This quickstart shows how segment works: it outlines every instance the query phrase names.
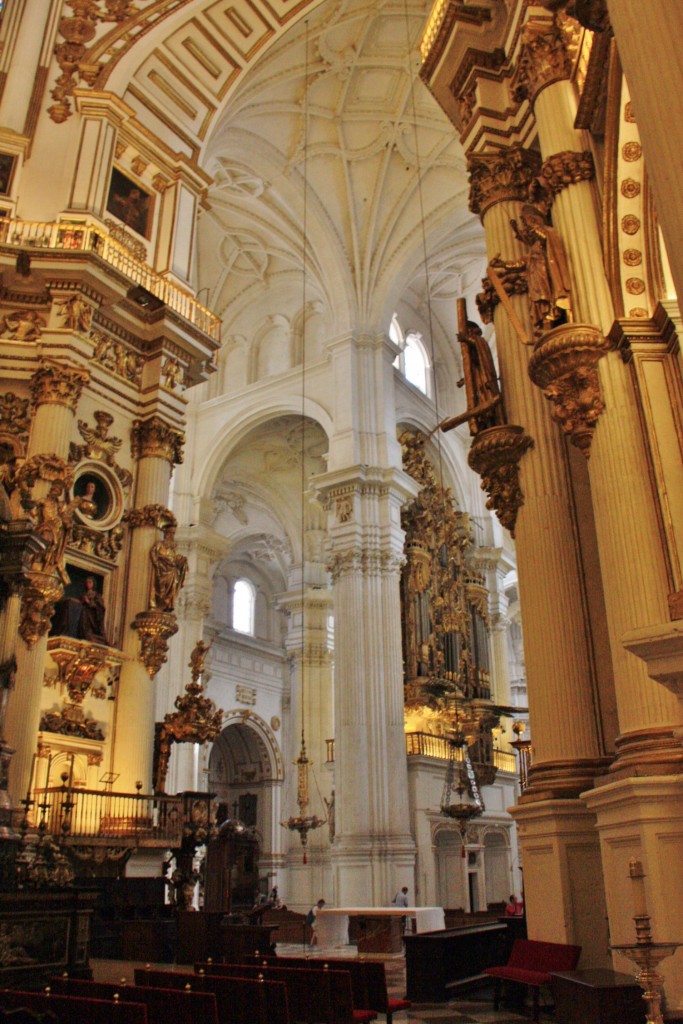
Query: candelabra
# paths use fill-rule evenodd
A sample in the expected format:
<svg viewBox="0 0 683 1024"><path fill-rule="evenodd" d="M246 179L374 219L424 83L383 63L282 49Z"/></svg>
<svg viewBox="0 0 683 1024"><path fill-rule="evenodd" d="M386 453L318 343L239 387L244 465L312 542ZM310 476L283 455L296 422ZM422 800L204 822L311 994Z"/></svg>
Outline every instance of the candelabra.
<svg viewBox="0 0 683 1024"><path fill-rule="evenodd" d="M665 959L674 953L681 943L659 943L652 940L650 917L647 912L644 882L645 875L640 861L632 858L629 863L629 873L633 887L635 910L636 944L610 946L614 950L620 952L639 967L635 979L643 989L643 998L647 1007L647 1024L664 1024L661 1009L661 988L665 979L657 972L658 965Z"/></svg>

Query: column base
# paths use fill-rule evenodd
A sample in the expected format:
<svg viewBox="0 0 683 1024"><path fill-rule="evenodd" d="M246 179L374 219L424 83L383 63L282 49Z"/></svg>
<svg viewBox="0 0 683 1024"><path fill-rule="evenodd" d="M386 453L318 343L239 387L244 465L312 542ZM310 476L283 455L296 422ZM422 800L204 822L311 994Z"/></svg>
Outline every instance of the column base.
<svg viewBox="0 0 683 1024"><path fill-rule="evenodd" d="M578 799L539 801L510 808L510 813L516 822L524 872L524 896L529 937L538 940L582 945L581 966L589 968L611 967L605 895L602 883L602 864L595 815Z"/></svg>
<svg viewBox="0 0 683 1024"><path fill-rule="evenodd" d="M603 872L609 918L610 942L614 945L625 945L636 941L634 896L629 874L629 860L634 857L642 862L645 875L645 894L654 942L675 942L681 940L680 922L683 918L683 776L660 776L607 781L583 795L583 801L596 818L602 853ZM661 963L659 971L665 978L666 1016L683 1009L683 948ZM633 964L615 953L615 970L634 974Z"/></svg>
<svg viewBox="0 0 683 1024"><path fill-rule="evenodd" d="M519 804L528 804L540 801L577 799L581 793L593 786L596 776L601 776L608 770L612 760L611 756L599 758L546 761L531 765L529 772L529 782L528 787L519 799Z"/></svg>
<svg viewBox="0 0 683 1024"><path fill-rule="evenodd" d="M678 735L679 730L674 726L651 728L630 732L615 739L616 756L609 769L610 780L642 776L675 775L683 774L683 745Z"/></svg>

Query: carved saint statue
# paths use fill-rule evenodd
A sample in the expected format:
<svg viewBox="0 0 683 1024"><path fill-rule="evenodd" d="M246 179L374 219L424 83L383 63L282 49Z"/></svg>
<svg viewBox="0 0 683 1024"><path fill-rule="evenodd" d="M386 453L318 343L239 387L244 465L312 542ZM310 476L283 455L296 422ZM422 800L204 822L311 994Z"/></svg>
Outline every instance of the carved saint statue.
<svg viewBox="0 0 683 1024"><path fill-rule="evenodd" d="M200 638L190 656L189 666L191 669L193 682L197 683L204 670L204 666L206 657L211 647L211 643L206 645Z"/></svg>
<svg viewBox="0 0 683 1024"><path fill-rule="evenodd" d="M108 646L109 642L106 636L104 622L106 611L103 596L95 589L95 582L93 577L87 577L85 581L85 589L81 598L81 610L77 632L78 638Z"/></svg>
<svg viewBox="0 0 683 1024"><path fill-rule="evenodd" d="M532 305L534 326L537 337L556 326L571 321L571 294L569 270L564 246L560 235L547 221L541 210L530 204L524 204L521 213L521 224L514 220L510 222L518 239L528 246L527 267L529 297Z"/></svg>
<svg viewBox="0 0 683 1024"><path fill-rule="evenodd" d="M93 308L79 294L75 293L59 302L59 313L64 319L64 327L69 330L78 331L86 333L91 329Z"/></svg>
<svg viewBox="0 0 683 1024"><path fill-rule="evenodd" d="M178 594L184 583L188 568L187 558L177 550L175 543L175 527L169 525L163 531L163 539L155 544L150 552L150 558L152 565L152 581L150 601L150 607L168 612L173 612Z"/></svg>
<svg viewBox="0 0 683 1024"><path fill-rule="evenodd" d="M459 382L459 386L465 385L467 408L465 412L440 424L442 431L447 431L466 421L469 423L470 433L474 436L480 431L490 427L503 424L505 420L502 398L492 354L479 326L466 318L466 308L464 300L458 300L458 340L461 346L463 365L463 379Z"/></svg>
<svg viewBox="0 0 683 1024"><path fill-rule="evenodd" d="M48 574L56 570L64 583L68 582L68 577L64 568L64 555L73 521L75 508L79 507L82 498L78 497L70 501L64 501L61 497L65 488L62 480L57 479L51 483L47 496L36 504L35 510L36 522L35 532L43 539L46 545L46 551L36 559L37 566L44 572Z"/></svg>

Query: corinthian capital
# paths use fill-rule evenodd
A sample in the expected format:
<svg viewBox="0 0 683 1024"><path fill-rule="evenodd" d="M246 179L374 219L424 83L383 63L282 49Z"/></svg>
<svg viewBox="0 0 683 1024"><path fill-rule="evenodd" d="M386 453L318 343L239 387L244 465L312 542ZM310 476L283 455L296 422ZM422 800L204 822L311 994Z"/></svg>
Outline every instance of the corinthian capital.
<svg viewBox="0 0 683 1024"><path fill-rule="evenodd" d="M30 386L33 402L36 407L45 404L56 404L65 406L75 412L84 385L89 381L89 375L86 370L71 366L66 366L52 361L48 361L33 374L30 382Z"/></svg>
<svg viewBox="0 0 683 1024"><path fill-rule="evenodd" d="M522 46L517 68L513 93L514 98L519 101L527 99L533 104L540 91L551 84L570 78L572 68L571 60L567 52L564 35L556 24L536 24L532 22L523 29Z"/></svg>
<svg viewBox="0 0 683 1024"><path fill-rule="evenodd" d="M133 457L137 460L144 458L164 458L172 465L182 463L183 458L182 448L185 440L183 432L169 426L158 417L154 416L145 420L135 420L131 432L131 450Z"/></svg>
<svg viewBox="0 0 683 1024"><path fill-rule="evenodd" d="M471 154L468 160L468 170L470 177L470 209L482 217L490 207L499 202L510 201L519 201L526 202L530 185L539 172L541 164L540 154L519 145L515 145L490 152Z"/></svg>

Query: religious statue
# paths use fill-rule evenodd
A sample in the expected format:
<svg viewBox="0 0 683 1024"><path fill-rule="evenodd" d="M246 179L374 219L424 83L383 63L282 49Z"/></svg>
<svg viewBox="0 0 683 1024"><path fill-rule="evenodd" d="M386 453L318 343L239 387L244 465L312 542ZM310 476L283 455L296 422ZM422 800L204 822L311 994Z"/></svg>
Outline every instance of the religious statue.
<svg viewBox="0 0 683 1024"><path fill-rule="evenodd" d="M571 321L571 290L568 263L563 243L559 234L547 221L541 210L530 204L524 204L521 213L521 224L514 219L510 222L518 239L528 246L527 264L528 292L533 311L532 315L536 337L556 326Z"/></svg>
<svg viewBox="0 0 683 1024"><path fill-rule="evenodd" d="M480 431L505 422L503 403L496 370L491 352L479 326L466 318L465 300L458 300L458 340L461 346L463 365L463 378L457 386L465 385L467 408L465 412L440 424L441 431L447 431L466 421L469 423L470 432L473 437Z"/></svg>
<svg viewBox="0 0 683 1024"><path fill-rule="evenodd" d="M178 551L175 542L175 526L169 525L163 529L163 539L155 544L150 552L150 559L152 563L152 581L150 601L150 607L161 611L170 612L174 610L176 598L184 583L188 568L187 558Z"/></svg>
<svg viewBox="0 0 683 1024"><path fill-rule="evenodd" d="M182 383L183 375L183 370L179 361L173 357L168 357L162 370L162 374L165 386L171 390L175 390L176 387Z"/></svg>
<svg viewBox="0 0 683 1024"><path fill-rule="evenodd" d="M41 571L48 574L56 570L63 582L68 583L69 579L64 567L64 556L73 522L73 512L79 506L83 498L77 497L67 502L61 498L65 488L64 483L60 478L52 481L47 496L36 503L35 509L36 525L35 532L45 541L46 549L36 560Z"/></svg>
<svg viewBox="0 0 683 1024"><path fill-rule="evenodd" d="M86 333L90 330L92 322L92 307L77 292L59 302L59 313L64 319L64 327L69 330L78 331Z"/></svg>
<svg viewBox="0 0 683 1024"><path fill-rule="evenodd" d="M19 310L5 316L2 331L3 336L15 341L28 342L33 342L39 339L46 324L45 318L34 310Z"/></svg>
<svg viewBox="0 0 683 1024"><path fill-rule="evenodd" d="M104 622L106 610L104 600L101 594L96 590L94 577L88 576L85 581L85 588L81 598L81 610L77 630L77 638L109 646L109 642L106 636Z"/></svg>
<svg viewBox="0 0 683 1024"><path fill-rule="evenodd" d="M204 665L206 657L212 645L211 643L206 644L200 639L193 650L190 657L189 666L191 669L193 682L197 683L204 670Z"/></svg>

